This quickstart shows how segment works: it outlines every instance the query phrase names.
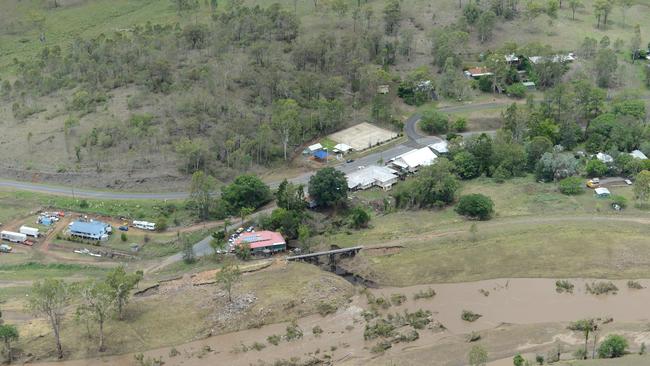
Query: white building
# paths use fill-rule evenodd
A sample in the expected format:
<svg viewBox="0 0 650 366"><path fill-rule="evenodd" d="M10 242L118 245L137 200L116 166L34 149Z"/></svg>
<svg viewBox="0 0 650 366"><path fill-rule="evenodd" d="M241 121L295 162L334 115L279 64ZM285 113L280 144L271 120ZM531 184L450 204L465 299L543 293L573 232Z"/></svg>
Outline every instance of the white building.
<svg viewBox="0 0 650 366"><path fill-rule="evenodd" d="M398 177L398 173L394 170L387 167L372 165L346 175L348 184L348 188L352 190L364 190L376 186L380 187L385 190L391 189L393 184L397 183Z"/></svg>
<svg viewBox="0 0 650 366"><path fill-rule="evenodd" d="M339 152L345 154L346 154L354 149L352 147L348 145L343 143L340 143L334 146L334 151L335 153Z"/></svg>
<svg viewBox="0 0 650 366"><path fill-rule="evenodd" d="M632 151L630 154L633 158L642 160L646 160L648 159L646 155L641 151L637 149L637 150Z"/></svg>
<svg viewBox="0 0 650 366"><path fill-rule="evenodd" d="M441 154L445 154L449 152L448 147L448 142L443 140L443 141L436 143L428 145L428 147L434 151L436 153Z"/></svg>
<svg viewBox="0 0 650 366"><path fill-rule="evenodd" d="M308 148L309 152L314 152L323 149L323 146L319 143L315 143L317 144L310 145Z"/></svg>
<svg viewBox="0 0 650 366"><path fill-rule="evenodd" d="M429 147L423 147L423 148L412 150L408 152L391 159L391 164L401 170L409 173L413 173L419 170L420 167L432 165L438 157Z"/></svg>
<svg viewBox="0 0 650 366"><path fill-rule="evenodd" d="M599 152L599 153L596 154L596 158L604 163L611 163L614 161L613 157L607 154Z"/></svg>

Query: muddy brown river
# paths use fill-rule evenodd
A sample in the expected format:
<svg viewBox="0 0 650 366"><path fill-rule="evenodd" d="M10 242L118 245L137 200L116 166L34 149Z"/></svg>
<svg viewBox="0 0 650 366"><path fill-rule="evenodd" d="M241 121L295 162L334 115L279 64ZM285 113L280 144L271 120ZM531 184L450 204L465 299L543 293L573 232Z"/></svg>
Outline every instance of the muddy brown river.
<svg viewBox="0 0 650 366"><path fill-rule="evenodd" d="M349 306L326 318L316 315L299 319L298 323L304 332L303 338L292 342L282 341L277 347L266 342L267 336L285 333L286 324L278 324L217 336L175 347L181 354L170 358L170 347L144 352L145 357L162 357L166 365L254 365L294 357L306 360L312 357L326 358L339 365L409 365L421 364L419 357L432 355L436 361L431 365L464 365L467 346L464 335L473 331L485 332L485 339L499 333L500 354L491 355L491 359L511 357L508 353L526 352L559 342L569 346L581 344L582 337L566 329L566 322L588 317L614 318L614 324L629 324L634 325L645 324L650 318L650 289L629 290L625 281L611 281L620 289L616 295L590 295L585 290L585 284L592 280L570 280L575 286L573 294L557 293L555 289L555 279L497 279L466 283L425 285L402 288L386 288L370 290L375 296L406 295L408 300L399 307L392 307L385 312L422 309L431 310L434 318L448 329L439 333L427 330L420 331L420 339L412 343L394 347L381 356L371 353L369 349L374 343L363 340L365 322L360 314L368 306L365 295L356 295ZM133 354L96 359L50 363L61 366L110 365L135 365ZM650 344L650 332L637 330L627 332L633 347L643 342ZM470 310L483 316L470 324L460 319L461 310ZM437 295L430 299L413 300L413 294L431 287ZM265 349L241 351L241 344L250 345L255 342L266 344ZM325 332L319 336L312 334L311 329L318 324ZM639 280L644 287L650 286L650 280Z"/></svg>

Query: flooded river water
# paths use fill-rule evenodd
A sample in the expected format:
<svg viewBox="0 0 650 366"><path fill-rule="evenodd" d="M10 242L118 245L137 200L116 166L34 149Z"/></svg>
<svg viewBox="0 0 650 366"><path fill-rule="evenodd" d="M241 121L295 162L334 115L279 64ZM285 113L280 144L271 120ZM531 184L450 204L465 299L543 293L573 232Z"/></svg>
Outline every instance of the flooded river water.
<svg viewBox="0 0 650 366"><path fill-rule="evenodd" d="M575 286L573 294L557 293L554 279L496 279L474 282L450 284L437 284L399 288L369 289L372 295L389 297L393 294L403 294L408 299L401 306L389 308L386 312L423 309L432 311L434 318L448 329L443 332L421 331L418 341L402 347L395 347L387 352L385 358L404 361L389 364L418 364L416 354L424 349L433 354L440 352L439 363L429 363L444 365L463 365L467 345L463 335L473 331L488 332L505 329L503 343L503 349L516 353L560 341L569 345L583 342L579 336L567 330L562 323L588 317L613 318L614 323L642 324L650 320L650 289L628 289L625 281L612 281L619 289L616 295L593 295L586 292L584 286L592 280L570 280ZM220 335L175 347L181 354L170 358L170 347L145 352L145 357L162 357L166 365L247 365L299 357L304 360L314 356L321 358L325 354L335 364L355 365L384 364L382 358L369 352L370 344L363 339L364 321L360 313L368 307L365 295L357 295L347 307L330 316L310 316L297 320L304 333L303 338L292 342L283 341L277 347L267 343L267 337L276 334L284 334L287 324L276 324L238 332ZM111 365L135 365L133 354L87 360L77 360L53 363L60 366ZM471 324L460 319L461 310L470 310L483 316ZM437 293L433 298L414 300L413 294L431 288ZM263 350L238 351L242 343L251 346L255 341L267 345ZM632 342L650 342L650 332L636 332ZM320 336L312 334L312 328L317 325L325 331ZM436 350L441 343L450 344L443 350ZM640 280L644 287L650 286L650 280ZM504 323L515 328L504 328ZM406 361L413 356L413 363ZM519 331L525 327L528 333Z"/></svg>

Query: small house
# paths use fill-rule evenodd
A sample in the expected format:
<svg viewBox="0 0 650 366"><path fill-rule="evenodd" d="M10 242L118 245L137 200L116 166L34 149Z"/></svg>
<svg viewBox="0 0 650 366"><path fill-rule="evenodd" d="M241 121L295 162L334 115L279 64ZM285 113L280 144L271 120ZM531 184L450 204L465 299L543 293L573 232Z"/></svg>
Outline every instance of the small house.
<svg viewBox="0 0 650 366"><path fill-rule="evenodd" d="M491 76L494 74L493 73L489 71L487 67L474 67L476 68L471 68L465 71L464 73L467 79L477 79L483 76Z"/></svg>
<svg viewBox="0 0 650 366"><path fill-rule="evenodd" d="M397 181L399 177L398 172L387 167L372 165L346 175L349 190L364 190L376 186L380 187L385 190L390 190Z"/></svg>
<svg viewBox="0 0 650 366"><path fill-rule="evenodd" d="M323 146L319 143L318 143L308 146L307 150L311 153L313 153L319 150L322 150L323 148Z"/></svg>
<svg viewBox="0 0 650 366"><path fill-rule="evenodd" d="M343 143L340 143L336 145L335 144L333 152L336 153L341 152L339 153L346 154L352 151L353 149L352 147L348 145Z"/></svg>
<svg viewBox="0 0 650 366"><path fill-rule="evenodd" d="M602 153L600 152L596 154L596 158L602 162L608 164L613 162L614 161L613 157L605 153Z"/></svg>
<svg viewBox="0 0 650 366"><path fill-rule="evenodd" d="M86 239L105 241L108 240L108 235L111 231L109 224L99 221L76 221L69 224L69 229L70 235Z"/></svg>
<svg viewBox="0 0 650 366"><path fill-rule="evenodd" d="M611 195L610 191L607 188L601 187L595 189L595 196L598 198L609 198Z"/></svg>
<svg viewBox="0 0 650 366"><path fill-rule="evenodd" d="M632 151L630 154L633 158L641 160L646 160L648 159L646 155L641 151L637 149L637 150Z"/></svg>
<svg viewBox="0 0 650 366"><path fill-rule="evenodd" d="M280 232L264 231L259 231L257 232L245 232L240 235L235 242L236 245L248 244L252 254L270 254L280 252L286 250L286 242Z"/></svg>

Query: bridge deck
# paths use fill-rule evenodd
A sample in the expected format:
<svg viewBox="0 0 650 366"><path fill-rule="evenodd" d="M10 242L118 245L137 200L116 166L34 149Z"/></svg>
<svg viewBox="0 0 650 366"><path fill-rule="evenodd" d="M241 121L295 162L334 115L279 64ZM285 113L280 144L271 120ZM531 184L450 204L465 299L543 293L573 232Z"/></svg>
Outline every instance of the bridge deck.
<svg viewBox="0 0 650 366"><path fill-rule="evenodd" d="M319 252L301 255L287 257L287 260L291 261L292 260L297 260L315 257L328 255L346 253L353 252L357 252L364 248L362 246L354 246L356 247L345 248Z"/></svg>

